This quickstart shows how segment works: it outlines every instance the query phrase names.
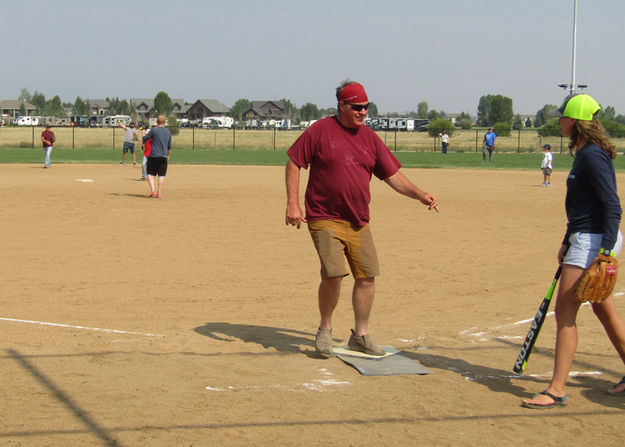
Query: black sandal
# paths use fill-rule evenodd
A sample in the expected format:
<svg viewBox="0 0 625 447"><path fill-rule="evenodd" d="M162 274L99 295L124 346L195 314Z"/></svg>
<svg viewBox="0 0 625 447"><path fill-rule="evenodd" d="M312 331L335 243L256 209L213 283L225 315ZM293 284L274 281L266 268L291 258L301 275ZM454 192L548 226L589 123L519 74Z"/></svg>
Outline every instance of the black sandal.
<svg viewBox="0 0 625 447"><path fill-rule="evenodd" d="M557 407L563 407L567 405L566 400L567 400L567 396L558 397L545 390L544 390L531 397L534 398L540 395L545 395L551 398L554 402L550 404L535 404L524 401L522 401L521 406L526 408L537 409L549 409Z"/></svg>
<svg viewBox="0 0 625 447"><path fill-rule="evenodd" d="M625 396L625 389L622 390L624 391L619 392L615 392L613 391L614 389L615 388L622 384L625 384L625 375L620 381L609 390L608 389L608 393L614 396Z"/></svg>

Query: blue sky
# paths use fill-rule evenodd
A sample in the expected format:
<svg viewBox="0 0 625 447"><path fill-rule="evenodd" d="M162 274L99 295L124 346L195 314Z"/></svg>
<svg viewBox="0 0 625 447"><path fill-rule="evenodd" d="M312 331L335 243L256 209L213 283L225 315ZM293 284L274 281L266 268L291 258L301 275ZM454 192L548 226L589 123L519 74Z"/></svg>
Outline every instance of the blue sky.
<svg viewBox="0 0 625 447"><path fill-rule="evenodd" d="M458 0L332 1L167 0L105 0L22 0L0 2L0 27L3 36L0 99L16 99L22 88L43 93L48 98L58 94L64 102L74 102L76 97L97 99L107 97L154 97L159 90L190 102L200 98L216 99L230 106L239 98L254 100L287 98L299 106L309 101L325 108L334 105L333 89L345 78L361 81L381 112L416 110L418 102L427 101L429 108L450 113L475 112L481 95L500 94L512 98L515 113L532 114L547 104L559 104L567 92L556 85L570 82L572 61L573 0L477 1ZM625 115L625 96L618 84L624 81L625 2L610 0L578 0L576 80L604 106L611 105Z"/></svg>

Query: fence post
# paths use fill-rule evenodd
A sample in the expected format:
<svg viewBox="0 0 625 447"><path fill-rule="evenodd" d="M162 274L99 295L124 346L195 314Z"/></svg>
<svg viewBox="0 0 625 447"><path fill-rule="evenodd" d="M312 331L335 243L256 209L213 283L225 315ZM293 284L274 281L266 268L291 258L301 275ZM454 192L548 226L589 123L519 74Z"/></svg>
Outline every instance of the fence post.
<svg viewBox="0 0 625 447"><path fill-rule="evenodd" d="M478 150L478 132L479 132L476 124L476 128L475 143L475 151L477 154Z"/></svg>
<svg viewBox="0 0 625 447"><path fill-rule="evenodd" d="M36 147L35 146L35 127L33 124L32 129L32 148Z"/></svg>
<svg viewBox="0 0 625 447"><path fill-rule="evenodd" d="M518 132L518 142L517 153L520 153L520 146L521 134L521 130L519 127Z"/></svg>
<svg viewBox="0 0 625 447"><path fill-rule="evenodd" d="M273 149L275 152L276 148L276 128L274 125L273 132Z"/></svg>
<svg viewBox="0 0 625 447"><path fill-rule="evenodd" d="M396 129L395 128L394 137L394 150L396 153L397 149L397 134L398 130Z"/></svg>
<svg viewBox="0 0 625 447"><path fill-rule="evenodd" d="M235 144L235 139L236 125L233 124L233 128L232 126L233 132L233 149L234 151L236 147Z"/></svg>
<svg viewBox="0 0 625 447"><path fill-rule="evenodd" d="M115 148L115 126L112 127L113 131L113 139L112 137L113 145L113 151Z"/></svg>
<svg viewBox="0 0 625 447"><path fill-rule="evenodd" d="M193 126L192 129L192 150L194 150L195 142L195 126Z"/></svg>
<svg viewBox="0 0 625 447"><path fill-rule="evenodd" d="M76 126L72 125L72 149L75 149L75 127Z"/></svg>

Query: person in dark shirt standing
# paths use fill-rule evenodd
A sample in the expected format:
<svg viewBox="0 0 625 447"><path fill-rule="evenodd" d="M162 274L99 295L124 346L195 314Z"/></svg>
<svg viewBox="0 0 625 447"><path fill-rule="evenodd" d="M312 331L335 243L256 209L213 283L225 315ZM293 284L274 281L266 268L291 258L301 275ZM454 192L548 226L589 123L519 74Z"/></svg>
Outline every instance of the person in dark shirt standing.
<svg viewBox="0 0 625 447"><path fill-rule="evenodd" d="M51 126L47 125L45 129L41 135L42 144L45 155L44 168L51 168L52 163L51 162L51 154L55 140L55 134L51 130Z"/></svg>
<svg viewBox="0 0 625 447"><path fill-rule="evenodd" d="M596 100L586 94L571 94L565 98L560 108L553 111L550 116L558 116L562 134L570 138L569 149L575 158L567 180L567 190L565 206L568 221L566 234L557 255L562 270L555 308L557 331L555 347L553 376L547 388L530 399L522 401L521 406L536 409L543 409L566 405L565 385L573 362L578 340L576 317L581 304L575 297L575 287L598 254L617 256L622 244L622 236L619 230L622 211L618 195L613 160L616 155L616 147L610 142L605 130L597 118L600 107ZM600 321L621 359L625 364L625 320L616 312L613 295L603 302L592 304L593 311ZM625 396L625 376L620 382L609 390L611 394Z"/></svg>
<svg viewBox="0 0 625 447"><path fill-rule="evenodd" d="M151 148L147 163L147 171L148 183L150 187L150 191L148 198L154 197L161 198L164 183L167 171L169 155L172 144L172 137L170 131L165 128L166 118L163 114L157 117L157 127L154 128L142 138L144 144L150 140ZM155 177L158 176L158 190L155 189Z"/></svg>

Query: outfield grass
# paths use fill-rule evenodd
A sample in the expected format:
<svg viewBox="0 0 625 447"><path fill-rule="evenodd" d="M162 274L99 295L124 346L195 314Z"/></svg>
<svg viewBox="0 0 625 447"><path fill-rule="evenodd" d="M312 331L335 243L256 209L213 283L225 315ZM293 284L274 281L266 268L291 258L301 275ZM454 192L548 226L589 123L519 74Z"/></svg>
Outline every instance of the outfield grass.
<svg viewBox="0 0 625 447"><path fill-rule="evenodd" d="M496 153L492 163L482 161L482 154L467 152L442 154L430 152L399 152L393 152L405 167L428 168L501 169L539 170L543 153ZM275 166L284 165L287 160L286 152L282 150L197 150L180 149L172 151L170 164L198 164ZM76 150L55 148L52 153L53 163L118 163L121 159L121 150L95 149L86 149ZM22 149L0 148L0 163L42 163L44 154L41 148ZM567 154L555 153L554 158L554 170L569 170L572 164L573 158ZM625 156L619 155L615 160L616 171L625 171ZM143 159L138 153L138 163Z"/></svg>
<svg viewBox="0 0 625 447"><path fill-rule="evenodd" d="M303 130L284 130L278 131L266 130L194 129L180 129L179 134L173 136L173 147L178 150L182 149L206 151L247 150L286 151L301 134ZM66 149L87 150L91 149L120 150L123 144L123 131L118 128L67 128L53 128L56 136L55 150ZM548 143L552 146L554 155L567 152L567 140L560 137L540 137L534 129L528 129L520 132L514 131L510 136L497 138L496 146L499 153L542 153L541 146ZM427 132L407 132L377 131L378 135L391 150L401 152L441 152L440 138L430 137ZM42 127L0 127L0 148L36 148L41 146L40 135ZM450 141L450 150L455 153L459 152L474 153L481 150L481 143L485 129L455 130ZM611 139L619 152L625 152L625 139Z"/></svg>

